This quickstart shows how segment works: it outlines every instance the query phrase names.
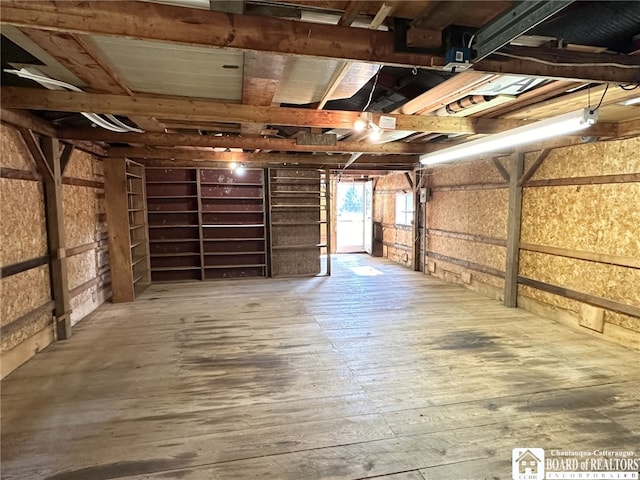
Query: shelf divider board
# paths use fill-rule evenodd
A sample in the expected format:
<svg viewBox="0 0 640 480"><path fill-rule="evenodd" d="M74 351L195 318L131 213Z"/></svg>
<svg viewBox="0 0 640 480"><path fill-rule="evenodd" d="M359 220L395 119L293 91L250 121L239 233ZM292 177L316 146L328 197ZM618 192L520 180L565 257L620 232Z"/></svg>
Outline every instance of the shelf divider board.
<svg viewBox="0 0 640 480"><path fill-rule="evenodd" d="M196 169L196 183L197 193L198 201L197 199L198 215L199 238L200 264L201 268L200 272L201 280L205 280L205 267L204 244L203 219L202 194L201 174L200 169Z"/></svg>
<svg viewBox="0 0 640 480"><path fill-rule="evenodd" d="M143 165L124 158L109 158L104 160L106 209L109 226L108 230L112 294L113 303L134 301L137 295L150 284L150 264L145 195L145 169ZM124 210L127 214L123 215Z"/></svg>

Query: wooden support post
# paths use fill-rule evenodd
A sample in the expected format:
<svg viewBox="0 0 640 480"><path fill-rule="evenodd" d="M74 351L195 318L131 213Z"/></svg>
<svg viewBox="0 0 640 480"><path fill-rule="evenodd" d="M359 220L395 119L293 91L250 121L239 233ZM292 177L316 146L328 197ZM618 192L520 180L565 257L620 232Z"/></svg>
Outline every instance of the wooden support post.
<svg viewBox="0 0 640 480"><path fill-rule="evenodd" d="M505 273L504 305L508 307L517 307L517 285L519 261L519 250L521 223L522 197L522 186L518 184L524 169L524 154L521 152L516 152L510 157L509 174L510 172L509 186L508 224L507 229L507 249Z"/></svg>
<svg viewBox="0 0 640 480"><path fill-rule="evenodd" d="M51 288L55 304L54 315L56 334L58 340L63 340L71 337L70 298L68 282L66 250L66 240L63 209L62 182L62 171L60 145L57 139L45 137L42 141L42 152L49 167L49 172L41 172L44 180L45 202L50 263Z"/></svg>

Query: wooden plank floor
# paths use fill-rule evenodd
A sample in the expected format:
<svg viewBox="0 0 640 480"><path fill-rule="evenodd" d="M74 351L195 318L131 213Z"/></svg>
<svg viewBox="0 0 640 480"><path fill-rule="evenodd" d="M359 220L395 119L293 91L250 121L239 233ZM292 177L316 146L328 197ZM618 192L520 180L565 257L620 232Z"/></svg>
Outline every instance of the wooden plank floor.
<svg viewBox="0 0 640 480"><path fill-rule="evenodd" d="M2 479L222 479L255 478L290 480L381 478L391 480L511 478L511 450L517 447L638 449L640 442L638 353L564 327L521 310L507 308L464 289L378 259L355 255L336 256L333 278L230 281L152 286L135 304L106 304L76 327L71 341L56 343L2 382Z"/></svg>

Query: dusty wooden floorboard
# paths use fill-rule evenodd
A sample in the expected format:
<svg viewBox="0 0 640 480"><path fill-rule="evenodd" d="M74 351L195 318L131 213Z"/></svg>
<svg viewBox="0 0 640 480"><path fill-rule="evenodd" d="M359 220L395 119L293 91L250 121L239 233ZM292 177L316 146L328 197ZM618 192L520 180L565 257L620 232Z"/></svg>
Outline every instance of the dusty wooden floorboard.
<svg viewBox="0 0 640 480"><path fill-rule="evenodd" d="M510 478L512 447L629 449L640 447L640 383L637 353L519 310L513 310L461 288L383 261L360 256L337 256L332 278L229 281L152 286L133 304L106 304L76 327L71 341L56 343L2 382L2 479L225 479L248 478L331 480L375 478L395 480Z"/></svg>

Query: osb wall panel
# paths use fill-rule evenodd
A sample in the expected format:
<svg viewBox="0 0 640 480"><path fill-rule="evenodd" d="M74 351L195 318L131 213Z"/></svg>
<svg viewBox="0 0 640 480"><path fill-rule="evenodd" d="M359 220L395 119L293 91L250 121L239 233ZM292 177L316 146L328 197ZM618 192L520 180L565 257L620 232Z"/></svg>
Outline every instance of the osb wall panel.
<svg viewBox="0 0 640 480"><path fill-rule="evenodd" d="M390 244L394 244L403 246L411 248L413 244L412 228L408 226L401 226L383 225L383 242Z"/></svg>
<svg viewBox="0 0 640 480"><path fill-rule="evenodd" d="M25 271L0 280L0 324L3 326L30 312L50 300L49 269L47 265L42 266Z"/></svg>
<svg viewBox="0 0 640 480"><path fill-rule="evenodd" d="M380 191L389 191L387 190L399 191L403 190L411 192L412 188L407 179L405 173L399 173L397 174L389 174L378 178L375 185L375 190ZM412 179L414 178L413 174L409 174Z"/></svg>
<svg viewBox="0 0 640 480"><path fill-rule="evenodd" d="M28 324L16 331L3 336L0 340L0 351L3 353L8 351L37 334L45 328L51 328L52 320L51 313L45 312L40 315Z"/></svg>
<svg viewBox="0 0 640 480"><path fill-rule="evenodd" d="M69 257L67 263L69 287L71 290L97 277L96 254L95 250L89 250L89 251Z"/></svg>
<svg viewBox="0 0 640 480"><path fill-rule="evenodd" d="M610 184L556 187L539 187L525 188L523 194L523 209L521 242L553 246L577 250L640 258L640 183L628 183L626 184Z"/></svg>
<svg viewBox="0 0 640 480"><path fill-rule="evenodd" d="M501 189L481 190L433 191L432 196L427 206L428 228L504 239L506 238L508 211L508 188Z"/></svg>
<svg viewBox="0 0 640 480"><path fill-rule="evenodd" d="M65 225L68 249L96 241L105 240L107 229L104 189L71 185L63 185L63 197L65 213ZM105 245L68 258L68 268L69 288L74 289L98 277L104 268L108 268L108 252ZM104 178L103 162L88 153L75 150L65 171L65 177L103 182ZM72 297L70 303L72 309L71 318L72 324L75 324L104 302L110 293L108 286L96 284ZM108 277L108 273L102 277L105 282Z"/></svg>
<svg viewBox="0 0 640 480"><path fill-rule="evenodd" d="M610 323L633 331L640 332L640 320L636 317L634 317L617 312L605 311L605 316L604 318L606 323Z"/></svg>
<svg viewBox="0 0 640 480"><path fill-rule="evenodd" d="M412 251L404 248L400 248L392 245L385 245L384 247L385 257L395 262L408 267L412 265Z"/></svg>
<svg viewBox="0 0 640 480"><path fill-rule="evenodd" d="M90 154L86 152L74 149L72 153L68 164L64 172L64 176L79 179L98 181L103 181L103 177L102 162L98 161Z"/></svg>
<svg viewBox="0 0 640 480"><path fill-rule="evenodd" d="M484 244L463 239L451 238L433 235L429 236L428 249L436 253L450 257L471 262L493 268L501 271L505 271L506 255L506 248L501 246L496 245Z"/></svg>
<svg viewBox="0 0 640 480"><path fill-rule="evenodd" d="M413 226L396 225L395 212L396 192L411 192L412 188L404 173L386 175L377 180L373 194L373 221L382 223L383 227L382 236L383 246L383 256L395 262L407 266L411 265L413 261L412 249L413 243Z"/></svg>
<svg viewBox="0 0 640 480"><path fill-rule="evenodd" d="M628 139L605 142L599 142L553 149L532 178L533 179L544 179L609 175L640 172L640 137L635 137ZM528 154L529 157L535 157L537 154Z"/></svg>
<svg viewBox="0 0 640 480"><path fill-rule="evenodd" d="M385 225L390 225L395 223L395 192L390 192L388 193L376 193L373 198L374 206L374 214L373 221L380 222Z"/></svg>
<svg viewBox="0 0 640 480"><path fill-rule="evenodd" d="M618 266L526 251L520 251L520 275L547 283L594 295L600 297L617 301L629 305L640 307L640 270Z"/></svg>
<svg viewBox="0 0 640 480"><path fill-rule="evenodd" d="M31 158L17 130L6 125L0 124L0 165L7 168L32 172L36 172L36 167Z"/></svg>
<svg viewBox="0 0 640 480"><path fill-rule="evenodd" d="M484 184L501 183L505 181L490 160L482 160L480 161L470 161L438 167L429 172L428 185L432 187L455 185ZM502 158L499 159L506 168L508 163Z"/></svg>
<svg viewBox="0 0 640 480"><path fill-rule="evenodd" d="M474 288L473 284L479 282L488 286L501 290L497 293L492 293L492 298L496 298L502 293L501 291L504 287L504 280L498 277L488 274L467 269L459 265L440 260L429 259L429 261L435 261L436 267L435 276L450 282L462 284L463 283L460 278L461 273L466 272L470 274L472 279L472 285L469 287L473 290L482 292L482 288Z"/></svg>
<svg viewBox="0 0 640 480"><path fill-rule="evenodd" d="M579 325L582 303L571 299L523 285L518 285L518 292L519 296L529 298L534 300L545 306L549 306L554 311L560 310L560 312L565 311L571 315L571 323L575 326ZM603 336L616 340L608 333L607 324L611 324L631 332L636 332L640 333L640 322L638 318L606 310L604 312L604 323L605 321ZM617 341L628 346L630 341L628 337L624 335L624 339ZM551 314L553 319L555 314Z"/></svg>
<svg viewBox="0 0 640 480"><path fill-rule="evenodd" d="M70 185L63 185L62 189L63 193L64 217L67 248L69 248L86 244L95 241L96 231L97 215L96 202L95 198L96 192L94 188Z"/></svg>
<svg viewBox="0 0 640 480"><path fill-rule="evenodd" d="M47 253L45 217L43 195L43 188L40 182L0 178L0 263L5 266L42 256Z"/></svg>

